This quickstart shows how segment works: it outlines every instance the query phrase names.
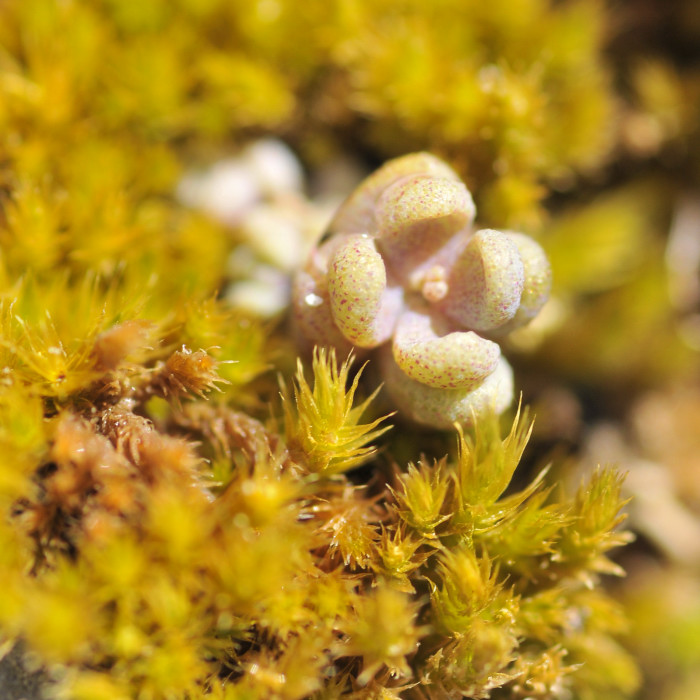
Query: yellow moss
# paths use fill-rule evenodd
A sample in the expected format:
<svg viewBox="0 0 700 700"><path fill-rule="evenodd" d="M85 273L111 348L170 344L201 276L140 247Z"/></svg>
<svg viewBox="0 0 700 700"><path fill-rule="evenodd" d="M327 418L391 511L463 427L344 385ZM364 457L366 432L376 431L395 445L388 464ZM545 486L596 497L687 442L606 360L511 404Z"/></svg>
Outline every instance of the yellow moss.
<svg viewBox="0 0 700 700"><path fill-rule="evenodd" d="M412 451L415 465L387 485L391 453L378 461L376 442L389 428L371 412L373 387L358 401L362 372L318 349L307 381L282 330L233 313L220 296L234 239L225 228L184 210L174 194L183 171L236 150L249 135L263 131L283 135L309 158L349 142L373 159L426 146L441 152L467 177L492 220L536 222L547 184L602 165L610 142L605 127L613 106L599 48L605 13L598 2L440 0L436 3L314 2L231 3L224 0L73 0L7 0L0 4L0 365L0 637L24 640L31 660L55 671L45 681L58 697L90 700L200 698L388 698L465 693L482 698L495 687L517 698L516 675L525 668L532 690L567 677L578 695L586 675L557 664L556 644L589 663L610 652L602 672L587 677L592 687L633 688L636 670L613 640L621 628L606 624L606 597L580 599L577 586L613 569L604 556L625 538L614 530L620 505L619 481L600 474L572 500L548 490L544 477L504 498L528 437L528 420L517 421L504 439L494 423L478 424L474 435L458 436L458 451L434 462ZM656 73L646 73L638 87L650 107L662 113L676 98ZM614 265L605 259L595 269L612 285L632 239L619 234ZM279 411L262 376L272 366L290 386ZM589 606L591 622L573 637L566 621ZM585 274L570 280L570 291L585 290Z"/></svg>
<svg viewBox="0 0 700 700"><path fill-rule="evenodd" d="M366 445L388 430L390 426L378 427L385 417L363 424L359 422L378 390L357 406L353 406L361 371L357 374L347 388L352 357L338 366L334 350L315 349L312 368L314 375L313 389L306 381L301 361L298 365L294 390L295 407L289 394L285 399L285 430L292 453L310 473L326 476L332 476L362 464L370 459L376 452L376 448Z"/></svg>
<svg viewBox="0 0 700 700"><path fill-rule="evenodd" d="M406 595L381 585L377 589L358 601L356 610L357 618L351 621L349 630L348 651L363 658L363 669L357 680L363 684L370 680L380 668L386 666L393 675L410 678L411 672L405 657L414 652L423 631L415 625L417 609L409 600Z"/></svg>

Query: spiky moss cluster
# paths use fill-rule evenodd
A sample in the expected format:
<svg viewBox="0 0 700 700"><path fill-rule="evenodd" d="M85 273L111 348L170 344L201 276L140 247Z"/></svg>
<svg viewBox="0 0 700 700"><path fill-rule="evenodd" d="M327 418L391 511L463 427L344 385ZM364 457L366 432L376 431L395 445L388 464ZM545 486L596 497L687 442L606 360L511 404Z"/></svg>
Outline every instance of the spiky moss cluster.
<svg viewBox="0 0 700 700"><path fill-rule="evenodd" d="M600 160L607 95L596 52L602 12L590 3L531 4L438 4L426 15L425 5L310 3L302 13L292 2L239 4L216 0L132 2L125 0L10 0L0 3L0 293L3 303L0 392L0 626L4 643L22 639L29 667L44 667L50 692L72 698L279 697L398 694L401 684L420 683L412 693L440 696L451 682L477 689L484 667L525 671L502 692L546 695L561 680L578 692L597 683L623 687L633 675L619 654L597 679L562 671L610 640L611 619L605 597L579 592L573 578L560 578L542 635L520 636L520 628L506 628L505 637L523 641L514 664L497 661L507 644L485 644L492 609L489 605L470 633L482 655L461 679L470 645L432 614L427 581L446 590L446 548L457 535L430 537L397 513L401 483L358 491L343 475L345 467L368 457L358 414L337 394L332 406L298 381L299 400L287 399L288 425L307 425L304 431L263 426L237 407L260 412L270 389L248 385L269 364L275 345L262 325L228 311L214 296L222 282L229 238L221 228L178 207L173 196L184 163L208 161L245 139L248 129L282 132L312 157L322 157L371 115L388 121L363 140L393 153L428 139L454 155L500 220L528 218L541 194L536 181ZM317 369L321 387L340 385L344 372ZM398 88L392 93L371 79L379 65ZM417 98L420 78L444 104ZM405 63L405 35L423 42ZM476 98L457 88L462 67ZM391 583L402 569L415 592ZM407 532L414 554L394 553ZM198 397L216 385L221 391L207 403ZM407 143L387 142L389 133L403 133ZM496 561L482 546L473 556ZM321 465L341 470L331 479ZM337 435L350 453L337 452ZM373 40L378 26L388 42ZM317 412L301 409L321 400ZM465 123L476 128L465 141Z"/></svg>
<svg viewBox="0 0 700 700"><path fill-rule="evenodd" d="M321 351L314 355L311 383L299 365L292 390L285 390L284 429L277 431L226 405L196 398L217 384L217 364L205 353L179 349L150 364L128 362L119 348L134 329L123 323L96 337L92 347L94 373L90 383L57 398L15 371L7 373L0 397L2 411L0 479L4 516L0 530L0 629L5 640L21 639L33 664L44 668L46 691L56 697L91 700L126 698L191 698L488 697L497 690L503 697L553 697L606 689L631 690L637 671L614 640L622 625L620 613L596 586L600 573L619 573L605 553L629 538L620 530L620 478L612 470L598 471L572 499L552 492L543 473L524 489L504 496L529 436L527 417L517 417L504 439L494 417L484 418L469 437L458 432L456 453L436 462L421 461L384 479L380 471L366 484L351 483L345 473L375 457L372 441L388 428L384 418L361 423L369 399L356 405L357 376L348 387L350 366Z"/></svg>
<svg viewBox="0 0 700 700"><path fill-rule="evenodd" d="M608 147L607 123L613 104L599 50L606 17L599 2L508 1L445 0L426 7L422 2L308 2L302 14L291 0L245 4L216 0L152 0L144 4L123 0L7 0L0 9L0 129L7 135L2 144L2 180L27 207L34 201L49 211L66 235L50 244L24 242L15 253L26 257L41 248L45 267L72 248L77 266L93 259L113 260L115 242L122 240L133 251L154 247L153 233L172 223L160 194L168 196L180 165L169 144L191 158L208 159L247 130L272 130L293 140L310 159L323 158L349 136L387 157L426 147L446 153L477 189L485 213L513 226L533 217L547 188L541 180L566 180L571 172L599 165ZM90 235L92 225L104 232L102 238ZM114 241L111 247L99 242L105 235ZM147 194L148 206L133 208Z"/></svg>
<svg viewBox="0 0 700 700"><path fill-rule="evenodd" d="M497 339L534 318L548 298L551 282L550 268L544 252L534 240L522 234L489 229L471 231L475 210L470 193L448 165L428 153L419 153L392 160L366 179L341 207L329 226L328 235L313 250L305 267L297 274L293 289L294 320L303 342L344 348L379 349L383 376L397 405L416 422L439 428L450 428L456 420L466 425L486 411L502 412L512 403L512 369L501 355L498 343L481 336L485 333Z"/></svg>

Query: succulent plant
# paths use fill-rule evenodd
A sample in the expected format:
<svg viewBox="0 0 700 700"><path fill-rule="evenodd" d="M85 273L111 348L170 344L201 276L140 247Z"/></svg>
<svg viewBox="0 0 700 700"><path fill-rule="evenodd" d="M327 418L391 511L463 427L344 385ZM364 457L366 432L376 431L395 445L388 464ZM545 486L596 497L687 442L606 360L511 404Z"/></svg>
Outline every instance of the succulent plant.
<svg viewBox="0 0 700 700"><path fill-rule="evenodd" d="M295 323L300 335L307 343L363 351L377 348L382 374L389 392L408 417L422 424L445 429L455 422L468 423L486 410L504 411L513 398L512 371L496 342L511 330L530 321L547 300L551 284L550 267L542 247L526 235L489 229L473 230L475 207L469 191L449 165L427 153L415 153L390 161L365 180L343 204L294 282L293 298Z"/></svg>

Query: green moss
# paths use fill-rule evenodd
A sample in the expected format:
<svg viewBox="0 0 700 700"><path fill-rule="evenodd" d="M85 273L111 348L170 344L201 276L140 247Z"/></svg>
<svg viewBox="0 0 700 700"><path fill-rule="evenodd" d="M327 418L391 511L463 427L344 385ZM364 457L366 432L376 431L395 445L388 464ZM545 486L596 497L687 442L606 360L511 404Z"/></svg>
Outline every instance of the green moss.
<svg viewBox="0 0 700 700"><path fill-rule="evenodd" d="M637 682L635 666L617 644L620 628L609 623L610 601L599 588L599 575L620 572L605 559L608 549L627 540L617 529L622 502L616 473L600 471L573 496L556 493L544 474L516 492L511 484L530 432L523 414L504 437L495 418L488 416L436 459L422 455L422 435L410 435L410 447L371 412L373 397L344 359L318 351L311 362L298 361L282 327L233 311L220 297L233 238L225 228L182 208L173 195L184 168L222 156L258 132L284 134L311 161L351 140L380 158L428 146L449 158L473 184L488 216L506 224L538 221L540 200L558 177L600 166L609 146L603 125L613 106L599 52L604 12L596 2L511 2L361 3L237 3L214 0L131 2L127 0L9 0L0 6L0 495L0 639L8 647L19 639L30 666L42 667L48 696L77 700L235 698L547 697L594 687L629 692ZM402 440L412 463L393 464L393 440ZM282 404L271 369L280 371L287 390ZM610 665L590 679L604 647Z"/></svg>
<svg viewBox="0 0 700 700"><path fill-rule="evenodd" d="M195 397L211 389L211 366L180 352L141 373L125 362L104 373L89 388L56 405L58 414L26 435L26 453L35 465L3 526L3 598L0 620L6 634L20 637L49 669L63 668L51 690L68 697L204 697L222 681L228 692L287 698L304 697L344 678L341 687L408 683L431 694L456 693L482 697L497 687L517 698L515 681L535 671L537 654L585 656L587 650L614 643L603 593L596 593L600 618L583 585L596 586L598 572L616 573L602 558L609 547L626 541L624 533L613 534L621 504L612 473L599 474L573 499L552 500L540 477L522 493L502 498L528 438L524 420L502 441L494 418L479 427L474 440L460 435L458 456L397 474L393 488L354 487L343 472L374 455L367 442L382 433L370 426L353 425L367 403L351 408L355 385L346 393L347 363L339 368L333 356L318 355L313 366L315 395L298 374L298 418L289 413L283 437L249 417ZM177 437L156 429L140 416L141 404L156 395L169 399ZM227 456L233 463L224 481L218 483L189 440L199 436L199 450ZM575 689L579 681L578 666L562 667L556 682ZM346 427L327 422L322 432L302 418L311 410L316 419L351 421ZM596 681L626 687L635 681L630 674ZM131 400L108 393L129 383ZM586 614L585 629L570 627L572 617ZM2 471L12 473L17 466L5 460ZM13 423L6 422L7 441L12 439ZM197 400L183 405L187 389ZM535 541L523 548L525 532ZM351 442L339 440L350 429Z"/></svg>

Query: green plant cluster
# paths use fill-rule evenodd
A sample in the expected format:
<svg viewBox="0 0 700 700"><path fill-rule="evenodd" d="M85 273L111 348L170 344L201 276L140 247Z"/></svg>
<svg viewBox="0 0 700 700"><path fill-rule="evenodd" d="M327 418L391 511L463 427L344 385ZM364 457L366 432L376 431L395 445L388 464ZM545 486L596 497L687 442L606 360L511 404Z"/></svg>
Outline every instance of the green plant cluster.
<svg viewBox="0 0 700 700"><path fill-rule="evenodd" d="M33 247L25 243L15 255L40 254L45 268L74 246L74 265L112 262L119 243L133 251L154 250L154 232L168 224L161 200L170 194L179 163L169 144L196 160L210 158L224 144L239 141L242 134L263 130L284 134L310 161L325 159L350 137L386 158L427 147L456 164L477 196L483 216L503 224L515 226L534 219L548 183L569 181L574 172L599 167L615 137L606 127L615 105L600 55L605 17L601 3L588 0L552 4L549 0L497 0L486 4L473 0L439 0L427 11L420 2L309 2L302 13L291 0L249 3L220 0L152 0L136 3L125 0L7 0L0 10L0 127L6 135L2 144L2 180L28 208L37 200L65 233L59 242L39 237Z"/></svg>
<svg viewBox="0 0 700 700"><path fill-rule="evenodd" d="M554 492L543 473L521 491L507 491L529 435L528 416L516 416L509 434L502 438L496 417L481 421L473 435L458 434L456 455L435 461L421 460L406 470L379 470L363 484L348 479L347 471L377 458L371 442L389 427L383 418L361 423L370 399L355 405L358 375L350 382L350 366L322 350L315 353L311 383L299 365L292 389L285 391L284 426L281 432L224 403L200 399L218 385L217 364L205 351L172 350L145 366L119 356L127 338L144 332L126 321L95 337L91 350L94 373L90 384L53 396L11 372L2 387L2 492L0 628L5 639L20 639L45 671L48 690L56 697L91 700L122 698L325 698L346 697L486 698L496 689L505 697L558 697L562 692L629 691L636 683L636 668L615 640L624 623L619 610L596 586L600 574L619 574L606 552L630 539L620 525L620 476L601 469L572 498Z"/></svg>
<svg viewBox="0 0 700 700"><path fill-rule="evenodd" d="M624 628L623 614L598 586L600 574L619 573L605 553L629 538L620 530L620 479L612 470L600 470L571 497L555 491L543 475L520 490L509 486L528 437L528 420L520 417L504 438L491 418L457 439L458 448L442 459L419 458L420 437L411 445L413 466L394 462L388 421L361 417L371 407L349 365L318 351L307 380L283 334L230 308L219 298L233 241L228 230L178 205L174 193L185 167L213 161L260 133L283 135L314 165L354 143L379 158L427 147L447 157L468 179L486 216L501 225L535 221L548 186L567 184L573 172L600 166L611 144L605 123L613 104L599 49L605 16L599 2L456 2L320 2L196 0L3 0L0 9L0 650L18 649L27 668L38 669L47 694L72 700L235 698L307 698L598 697L630 694L638 674L617 640ZM271 366L282 374L284 402L279 406Z"/></svg>
<svg viewBox="0 0 700 700"><path fill-rule="evenodd" d="M696 1L682 0L673 4L649 0L642 7L634 0L609 5L607 56L616 88L618 110L613 121L616 134L614 152L606 172L594 178L571 199L563 198L538 236L552 262L555 304L550 307L549 327L540 329L545 338L539 359L547 371L605 397L610 405L622 394L627 402L639 389L695 381L699 344L696 320L698 307L696 254L692 253L697 235L697 191L700 180L700 18Z"/></svg>

